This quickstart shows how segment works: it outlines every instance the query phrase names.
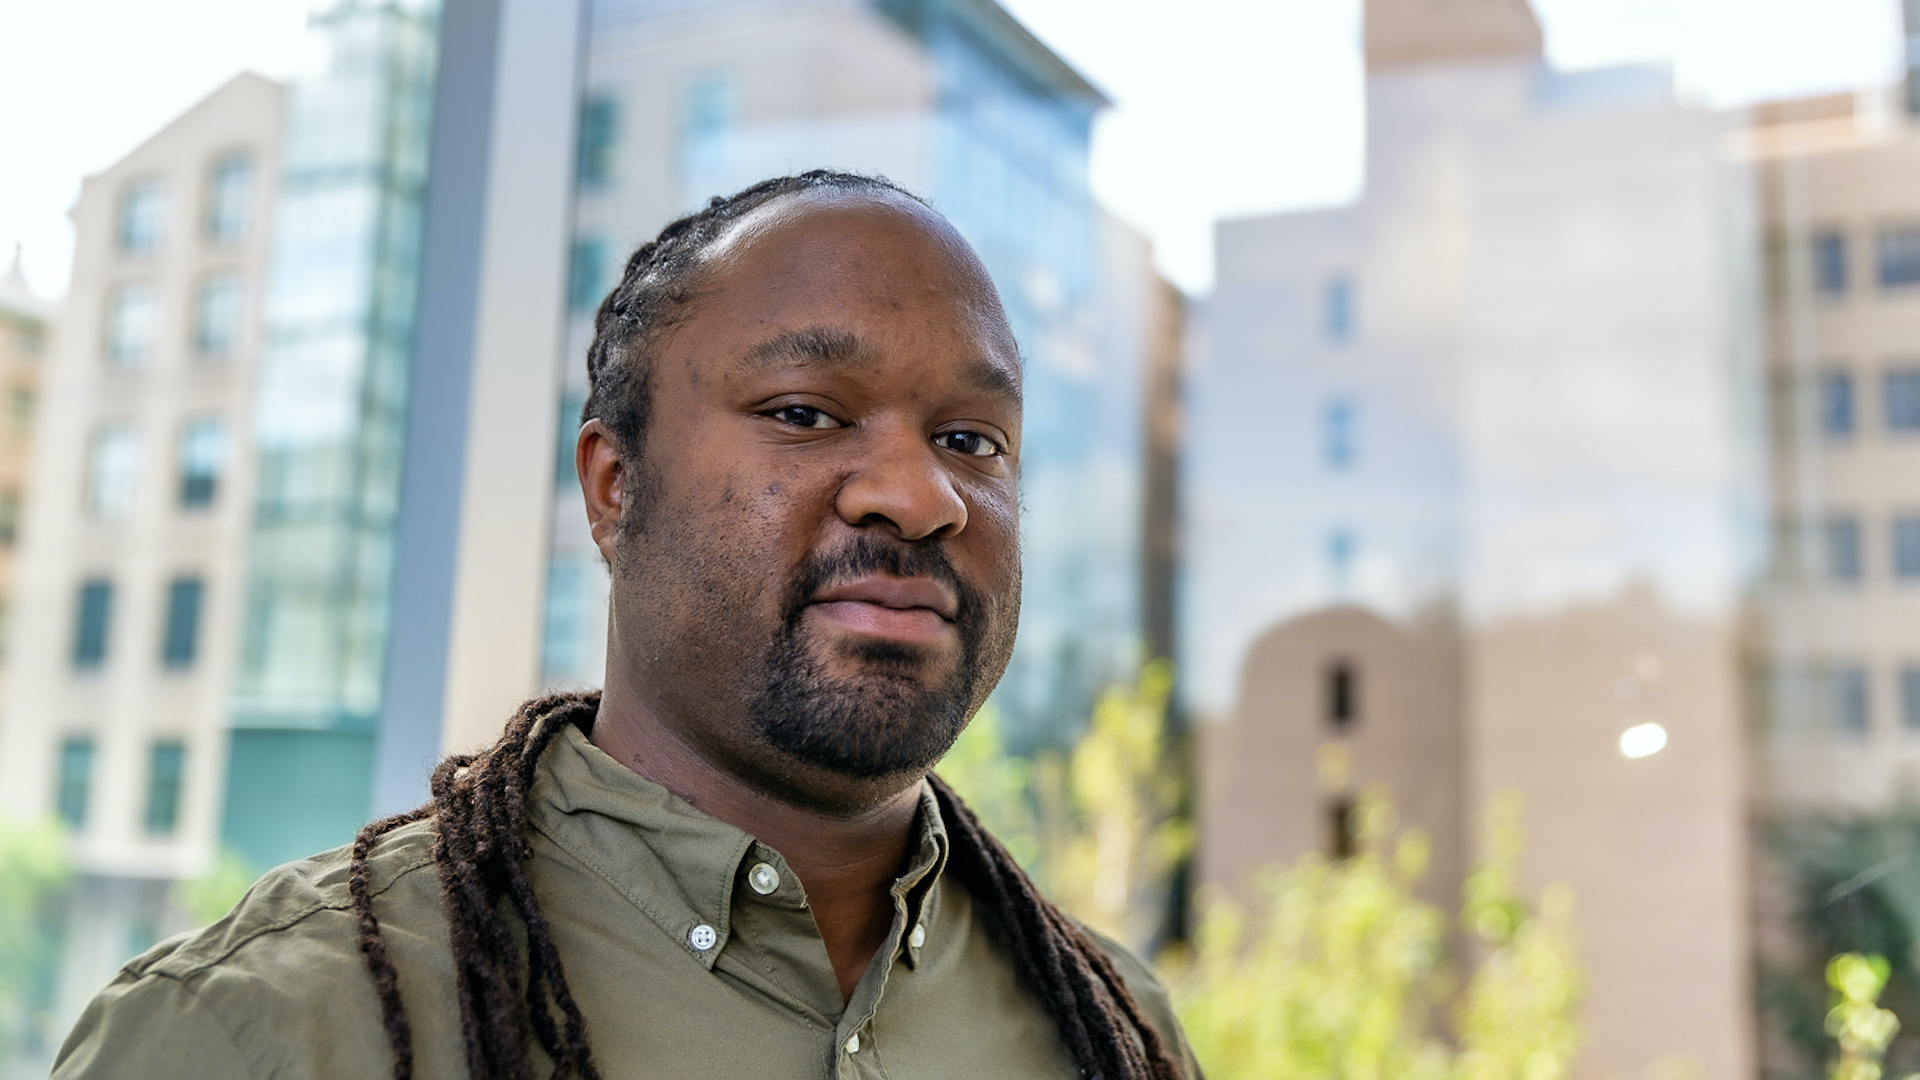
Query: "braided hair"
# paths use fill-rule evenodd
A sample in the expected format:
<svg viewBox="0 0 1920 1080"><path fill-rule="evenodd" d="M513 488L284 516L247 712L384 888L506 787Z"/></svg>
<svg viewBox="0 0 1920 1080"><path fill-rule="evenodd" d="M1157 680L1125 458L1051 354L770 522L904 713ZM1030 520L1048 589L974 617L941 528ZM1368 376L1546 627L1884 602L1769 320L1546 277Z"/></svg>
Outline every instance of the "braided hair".
<svg viewBox="0 0 1920 1080"><path fill-rule="evenodd" d="M533 854L528 835L528 799L540 757L568 723L589 732L600 705L598 692L545 695L522 704L495 744L474 754L448 756L433 770L427 805L365 826L353 843L348 882L360 949L373 981L398 1080L411 1080L414 1060L411 1028L399 990L397 970L381 936L368 876L369 855L379 838L404 824L429 820L451 946L468 1070L471 1080L533 1080L528 1044L535 1041L555 1065L553 1076L599 1080L585 1024L523 864ZM929 776L950 839L947 873L971 895L985 925L1005 943L1019 978L1053 1020L1071 1059L1086 1080L1177 1080L1182 1075L1165 1040L1145 1017L1109 958L1087 933L1044 897L1003 847L943 781ZM600 306L588 362L591 389L582 418L603 420L629 462L642 455L649 404L647 349L696 289L701 253L731 222L778 196L817 188L918 198L882 179L818 170L762 182L674 222L630 257L621 282ZM523 929L524 951L515 936L514 917Z"/></svg>

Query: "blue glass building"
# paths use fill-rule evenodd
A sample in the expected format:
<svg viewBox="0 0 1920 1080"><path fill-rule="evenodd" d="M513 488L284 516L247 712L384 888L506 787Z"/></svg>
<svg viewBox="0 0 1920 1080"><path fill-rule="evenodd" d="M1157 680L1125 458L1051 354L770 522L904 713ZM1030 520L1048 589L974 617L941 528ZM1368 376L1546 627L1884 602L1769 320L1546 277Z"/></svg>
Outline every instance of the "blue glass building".
<svg viewBox="0 0 1920 1080"><path fill-rule="evenodd" d="M554 532L543 662L549 685L596 684L603 665L606 573L585 529L571 466L593 307L612 284L626 253L677 215L768 176L820 167L882 174L927 197L977 248L998 285L1025 361L1027 385L1022 482L1026 590L1018 652L997 697L1016 746L1066 737L1077 730L1098 687L1127 675L1139 649L1144 336L1122 302L1152 270L1137 255L1144 247L1094 206L1086 179L1090 129L1105 98L992 0L744 0L694 5L675 0L605 0L595 5L589 39L573 267L575 307L563 401Z"/></svg>
<svg viewBox="0 0 1920 1080"><path fill-rule="evenodd" d="M270 866L345 841L368 815L374 740L386 657L393 556L431 119L438 23L434 0L376 4L347 0L314 21L330 43L326 72L291 86L254 423L258 482L249 556L241 656L232 693L223 840L255 866Z"/></svg>

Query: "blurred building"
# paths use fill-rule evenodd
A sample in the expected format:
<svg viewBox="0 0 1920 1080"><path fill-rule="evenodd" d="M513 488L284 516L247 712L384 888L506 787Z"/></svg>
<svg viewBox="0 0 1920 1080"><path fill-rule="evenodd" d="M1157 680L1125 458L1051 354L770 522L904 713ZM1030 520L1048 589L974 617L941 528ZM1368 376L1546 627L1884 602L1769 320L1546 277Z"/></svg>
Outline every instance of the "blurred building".
<svg viewBox="0 0 1920 1080"><path fill-rule="evenodd" d="M14 572L8 686L0 724L0 799L14 816L57 815L70 829L78 884L66 910L56 1016L69 1020L125 959L180 926L169 904L170 883L205 873L215 858L225 748L224 713L236 649L253 481L247 446L281 121L281 87L250 73L233 79L108 169L86 179L72 213L76 238L73 278L42 369L35 450ZM17 508L17 435L9 429L0 466L9 538ZM34 410L31 383L14 381L14 426ZM10 358L5 376L15 380L19 360Z"/></svg>
<svg viewBox="0 0 1920 1080"><path fill-rule="evenodd" d="M1207 351L1189 386L1188 573L1182 650L1205 751L1199 876L1230 887L1253 865L1348 849L1353 802L1376 783L1435 841L1428 895L1451 906L1493 796L1511 788L1525 796L1527 888L1571 884L1588 979L1583 1077L1641 1076L1649 1068L1689 1067L1720 1080L1753 1072L1740 666L1741 591L1756 557L1757 441L1746 430L1757 372L1751 189L1723 154L1731 119L1674 103L1664 71L1634 67L1562 74L1542 62L1540 29L1523 0L1368 0L1366 192L1343 208L1221 222Z"/></svg>
<svg viewBox="0 0 1920 1080"><path fill-rule="evenodd" d="M6 277L0 280L0 401L4 401L4 418L0 418L0 709L4 709L5 629L10 608L15 556L23 508L42 361L53 307L32 292L22 270L18 246Z"/></svg>
<svg viewBox="0 0 1920 1080"><path fill-rule="evenodd" d="M603 667L607 574L587 534L571 465L593 310L618 277L628 253L673 218L767 176L821 168L880 173L931 200L974 244L996 280L1027 362L1023 471L1026 592L1017 654L997 697L1017 746L1072 734L1101 684L1127 675L1150 637L1143 605L1146 397L1151 356L1178 356L1179 299L1156 276L1145 240L1093 205L1086 174L1090 123L1106 99L991 0L605 0L593 6L578 153L577 220L570 289L573 311L560 424L543 668L550 685L598 685ZM1159 622L1172 622L1163 586Z"/></svg>
<svg viewBox="0 0 1920 1080"><path fill-rule="evenodd" d="M327 53L324 64L295 82L288 92L270 278L265 282L263 347L256 378L249 455L258 477L248 509L240 636L222 659L234 664L227 687L229 739L219 801L221 838L258 870L346 842L370 814L374 750L388 643L393 564L431 126L437 5L416 3L377 5L345 0L315 18Z"/></svg>
<svg viewBox="0 0 1920 1080"><path fill-rule="evenodd" d="M1920 865L1909 853L1920 834L1913 803L1920 778L1920 132L1897 86L1883 90L1775 103L1755 109L1733 147L1752 166L1766 243L1767 505L1772 527L1770 574L1756 595L1750 652L1756 717L1754 789L1758 826L1756 893L1765 1075L1787 1077L1816 1073L1825 1055L1820 1020L1825 1004L1821 968L1832 953L1849 950L1880 952L1895 965L1885 1000L1905 1018L1920 1005L1912 943L1920 932ZM1902 1073L1920 1066L1920 1039L1910 1032L1894 1046L1888 1068Z"/></svg>

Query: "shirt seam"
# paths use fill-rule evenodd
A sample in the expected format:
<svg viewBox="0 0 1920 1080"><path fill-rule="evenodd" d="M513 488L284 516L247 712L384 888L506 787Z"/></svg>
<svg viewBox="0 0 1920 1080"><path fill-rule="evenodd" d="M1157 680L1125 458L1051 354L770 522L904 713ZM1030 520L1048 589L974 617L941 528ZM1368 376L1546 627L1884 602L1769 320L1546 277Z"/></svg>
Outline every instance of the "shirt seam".
<svg viewBox="0 0 1920 1080"><path fill-rule="evenodd" d="M179 957L178 953L171 954L138 973L136 977L151 974L184 982L184 980L225 962L238 950L266 935L282 932L323 911L341 911L352 906L350 897L347 901L316 901L301 909L249 932L215 955L189 961L182 961L177 965L169 963ZM388 882L369 893L370 898L383 895L407 876L433 864L433 856L428 852L396 872Z"/></svg>
<svg viewBox="0 0 1920 1080"><path fill-rule="evenodd" d="M256 1075L249 1058L225 1023L218 1012L201 999L197 991L187 983L186 979L163 971L155 970L148 973L154 977L171 981L192 1003L194 1007L206 1014L213 1024L227 1040L236 1060L248 1078Z"/></svg>

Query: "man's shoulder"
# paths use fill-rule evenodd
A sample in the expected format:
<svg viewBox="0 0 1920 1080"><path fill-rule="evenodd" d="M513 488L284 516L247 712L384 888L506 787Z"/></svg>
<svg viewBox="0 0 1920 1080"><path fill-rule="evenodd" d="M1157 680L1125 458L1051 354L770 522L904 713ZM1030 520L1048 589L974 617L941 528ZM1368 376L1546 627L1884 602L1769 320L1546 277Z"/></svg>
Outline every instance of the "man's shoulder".
<svg viewBox="0 0 1920 1080"><path fill-rule="evenodd" d="M211 925L162 943L129 964L125 973L138 977L151 974L185 981L221 966L268 964L296 959L306 950L282 948L289 939L308 939L335 950L342 945L357 957L349 885L351 846L344 846L270 870L258 880L228 914ZM416 822L392 831L377 842L368 859L368 886L383 922L411 923L422 916L437 917L438 876L431 872L433 834L428 823ZM263 939L272 939L276 947L262 950Z"/></svg>
<svg viewBox="0 0 1920 1080"><path fill-rule="evenodd" d="M1123 944L1080 922L1080 928L1102 951L1113 965L1147 1019L1158 1032L1189 1080L1201 1080L1202 1074L1187 1042L1167 990L1151 966Z"/></svg>
<svg viewBox="0 0 1920 1080"><path fill-rule="evenodd" d="M54 1075L62 1080L125 1075L219 1077L260 1076L308 1077L381 1074L391 1065L373 988L358 946L358 930L348 883L350 848L340 848L268 871L224 918L202 929L170 939L130 962L84 1012L61 1051ZM402 971L402 981L432 993L450 979L439 912L430 826L416 822L380 839L368 860L368 882L383 928L408 944L390 949Z"/></svg>

